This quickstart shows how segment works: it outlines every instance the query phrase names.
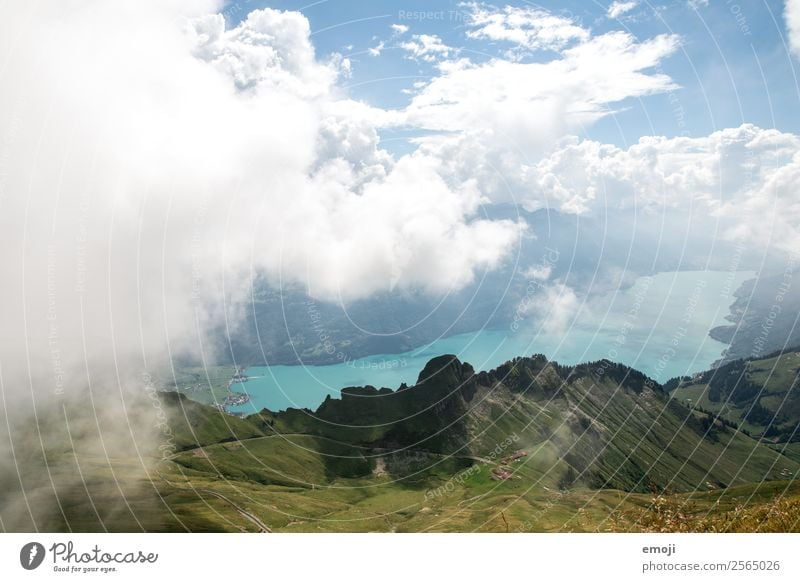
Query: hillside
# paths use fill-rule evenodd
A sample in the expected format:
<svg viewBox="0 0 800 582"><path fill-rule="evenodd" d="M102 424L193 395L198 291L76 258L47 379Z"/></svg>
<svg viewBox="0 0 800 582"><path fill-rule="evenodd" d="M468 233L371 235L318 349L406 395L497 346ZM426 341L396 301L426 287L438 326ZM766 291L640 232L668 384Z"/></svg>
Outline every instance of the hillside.
<svg viewBox="0 0 800 582"><path fill-rule="evenodd" d="M798 463L705 413L688 409L638 371L606 361L565 368L540 356L516 359L489 373L478 373L451 355L430 360L415 385L394 390L365 387L344 389L341 399L328 398L317 410L262 411L243 420L267 436L182 451L174 456L168 472L175 487L218 492L228 500L227 510L252 512L275 529L289 531L630 531L675 529L705 531L725 524L737 531L754 527L755 515L770 515L775 503L788 503L796 509L797 487L784 481L798 475ZM670 515L684 516L679 525ZM210 494L200 493L206 503Z"/></svg>
<svg viewBox="0 0 800 582"><path fill-rule="evenodd" d="M673 398L695 409L710 411L721 418L741 425L743 429L755 436L760 436L774 443L800 443L800 389L800 351L794 349L773 354L761 359L735 360L691 378L675 379L669 385Z"/></svg>
<svg viewBox="0 0 800 582"><path fill-rule="evenodd" d="M452 355L430 360L415 385L394 390L366 387L345 389L340 399L329 398L316 410L263 411L241 420L172 392L158 395L169 426L162 435L170 446L143 458L139 449L110 456L96 447L65 446L66 439L42 416L48 436L46 471L22 471L26 496L16 489L16 475L3 480L7 499L19 495L18 514L0 514L6 531L293 531L623 531L659 530L704 531L726 524L731 531L751 531L756 523L781 531L791 528L786 521L770 522L776 503L794 513L800 493L795 481L800 465L782 451L759 442L708 413L688 408L638 371L605 360L568 368L540 356L517 358L492 371L478 373ZM42 454L38 444L31 442L31 464ZM87 443L94 442L94 426L87 426Z"/></svg>
<svg viewBox="0 0 800 582"><path fill-rule="evenodd" d="M731 324L714 328L710 332L711 337L728 345L722 359L723 363L745 358L764 358L769 354L795 346L800 345L800 293L797 288L791 284L795 264L791 262L780 267L773 267L767 272L763 272L756 278L747 281L734 292L735 300L731 308L731 315L726 317Z"/></svg>
<svg viewBox="0 0 800 582"><path fill-rule="evenodd" d="M635 370L606 361L565 368L540 356L513 360L491 372L475 374L471 366L444 355L429 362L416 385L395 391L370 387L343 389L341 400L329 398L314 412L292 409L277 414L265 411L248 419L263 430L281 434L308 434L363 448L371 458L382 459L395 479L405 479L403 472L392 472L397 460L412 454L438 455L465 461L484 458L499 444L513 437L515 449L527 453L525 467L534 471L536 482L554 486L574 483L593 488L613 488L631 491L649 491L654 488L684 491L778 478L782 470L796 471L794 463L732 428L699 411L692 411L667 396L660 387Z"/></svg>

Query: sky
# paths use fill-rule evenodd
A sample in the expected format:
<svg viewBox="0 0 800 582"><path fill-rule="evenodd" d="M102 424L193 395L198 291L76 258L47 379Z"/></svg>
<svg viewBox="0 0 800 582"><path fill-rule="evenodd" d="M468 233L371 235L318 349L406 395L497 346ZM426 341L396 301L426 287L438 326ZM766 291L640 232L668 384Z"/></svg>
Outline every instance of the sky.
<svg viewBox="0 0 800 582"><path fill-rule="evenodd" d="M774 1L733 2L724 0L711 2L677 0L661 2L638 1L618 2L520 2L498 3L498 7L511 6L521 11L545 11L599 35L613 31L625 31L642 40L666 33L680 36L680 48L659 63L659 70L672 78L679 87L672 93L625 101L614 107L614 114L580 133L588 137L621 146L635 142L641 135L702 136L721 128L738 126L745 122L796 133L800 130L800 117L795 114L799 90L797 64L791 57L783 3ZM506 57L517 48L514 41L473 35L473 8L465 2L399 2L388 0L365 3L331 0L319 2L262 2L232 2L225 12L230 25L238 24L252 9L266 7L301 11L309 20L312 39L319 55L339 53L352 62L351 75L344 85L352 96L384 108L401 108L408 104L415 83L436 77L439 59L415 58L408 46L413 35L434 35L454 51L442 58L452 58L457 54L478 62ZM555 54L544 45L537 50L520 51L514 57L529 62L545 61ZM399 35L396 26L408 27L408 32Z"/></svg>
<svg viewBox="0 0 800 582"><path fill-rule="evenodd" d="M222 325L234 334L257 277L278 288L299 287L315 299L345 304L389 292L418 292L440 297L479 281L485 272L508 267L523 239L537 235L528 222L484 211L493 204L604 218L606 231L637 229L641 216L662 229L653 240L679 236L703 242L722 240L756 252L793 254L800 246L800 130L797 126L800 1L734 2L497 3L365 2L268 3L207 0L74 1L32 3L0 3L0 259L7 284L0 287L0 381L23 386L85 383L87 356L118 377L189 350L210 357L207 334ZM568 288L551 273L542 273L540 286L568 299L587 290ZM33 371L45 374L45 382L32 382Z"/></svg>

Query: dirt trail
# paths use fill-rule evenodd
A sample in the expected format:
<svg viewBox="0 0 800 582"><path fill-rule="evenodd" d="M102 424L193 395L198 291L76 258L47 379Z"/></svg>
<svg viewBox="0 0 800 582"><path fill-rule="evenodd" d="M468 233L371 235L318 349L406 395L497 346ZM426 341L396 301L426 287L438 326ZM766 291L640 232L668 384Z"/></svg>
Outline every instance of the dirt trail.
<svg viewBox="0 0 800 582"><path fill-rule="evenodd" d="M200 491L202 492L214 496L224 501L233 507L245 518L261 529L262 533L270 533L273 531L254 514L243 509L235 503L225 496L215 491L205 489Z"/></svg>

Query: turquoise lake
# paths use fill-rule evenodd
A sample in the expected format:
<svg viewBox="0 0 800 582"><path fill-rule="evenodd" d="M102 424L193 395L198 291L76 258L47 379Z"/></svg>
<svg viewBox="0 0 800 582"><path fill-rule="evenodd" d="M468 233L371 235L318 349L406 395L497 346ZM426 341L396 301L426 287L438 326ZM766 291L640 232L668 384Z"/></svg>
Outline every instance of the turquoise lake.
<svg viewBox="0 0 800 582"><path fill-rule="evenodd" d="M234 390L250 395L249 403L229 408L230 412L249 413L266 408L277 411L291 407L315 409L327 396L338 397L342 387L367 385L396 388L402 383L413 384L425 364L433 357L444 354L455 354L478 370L489 370L514 357L541 353L565 365L606 358L637 368L661 383L675 376L695 373L708 368L722 353L726 345L708 337L709 329L726 323L725 318L734 299L733 292L746 280L753 277L752 272L680 271L639 278L632 287L598 295L586 301L569 302L552 317L523 316L513 328L510 324L502 329L487 329L443 338L407 353L374 355L345 363L319 366L285 365L247 368L248 382L233 385Z"/></svg>

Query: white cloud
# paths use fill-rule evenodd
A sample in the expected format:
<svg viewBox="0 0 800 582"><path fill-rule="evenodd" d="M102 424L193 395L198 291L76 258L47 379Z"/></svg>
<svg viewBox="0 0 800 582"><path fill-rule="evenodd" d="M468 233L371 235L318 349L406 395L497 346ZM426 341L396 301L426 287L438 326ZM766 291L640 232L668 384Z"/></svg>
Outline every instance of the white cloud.
<svg viewBox="0 0 800 582"><path fill-rule="evenodd" d="M526 124L533 122L540 127L544 119L542 108L551 108L559 125L591 122L608 113L607 105L632 97L639 97L664 91L676 87L666 75L647 72L678 47L678 37L665 35L640 43L627 33L615 32L599 36L564 52L561 58L542 63L519 63L496 59L479 65L465 59L443 64L441 75L432 79L417 95L407 109L408 121L425 128L453 131L490 125L510 131L521 125L535 134L540 132Z"/></svg>
<svg viewBox="0 0 800 582"><path fill-rule="evenodd" d="M709 0L687 0L687 4L689 8L696 10L709 6Z"/></svg>
<svg viewBox="0 0 800 582"><path fill-rule="evenodd" d="M246 297L252 274L264 275L271 283L305 285L316 297L345 301L394 288L443 292L470 282L481 270L496 267L516 241L520 227L508 221L486 221L475 216L482 197L473 184L448 185L438 174L436 165L422 156L392 157L380 148L375 128L391 122L393 114L348 99L336 82L347 68L344 59L316 57L304 16L268 9L253 12L238 26L226 29L217 2L144 0L124 5L97 0L77 0L64 7L57 3L5 3L0 6L0 62L5 62L0 97L0 253L9 285L0 286L0 362L4 385L25 388L32 372L41 390L54 390L54 366L68 368L60 381L71 386L86 382L85 350L95 358L89 367L92 376L115 362L120 376L137 375L167 356L199 348L206 324L220 315L220 310Z"/></svg>
<svg viewBox="0 0 800 582"><path fill-rule="evenodd" d="M634 9L639 4L639 0L620 1L619 0L612 2L607 11L607 16L612 19L616 19Z"/></svg>
<svg viewBox="0 0 800 582"><path fill-rule="evenodd" d="M409 53L411 58L420 59L426 62L433 62L448 58L457 52L456 49L446 45L442 42L441 38L436 35L420 34L422 35L412 35L411 40L399 44L399 47Z"/></svg>
<svg viewBox="0 0 800 582"><path fill-rule="evenodd" d="M469 28L467 35L471 38L510 42L530 50L546 49L551 50L559 50L570 44L587 40L591 32L569 18L560 16L539 8L506 6L501 9L481 3L473 2L464 5L469 11L467 24Z"/></svg>
<svg viewBox="0 0 800 582"><path fill-rule="evenodd" d="M220 14L209 15L196 19L190 23L189 30L194 36L196 44L194 54L203 60L209 62L232 78L238 89L252 88L257 85L263 91L270 89L277 91L287 91L304 98L318 97L328 93L338 73L336 67L318 62L309 36L310 28L307 19L300 13L266 9L251 12L245 20L233 29L226 29L224 17Z"/></svg>
<svg viewBox="0 0 800 582"><path fill-rule="evenodd" d="M523 278L527 280L543 281L549 279L552 273L552 266L548 264L538 264L519 271L519 275Z"/></svg>
<svg viewBox="0 0 800 582"><path fill-rule="evenodd" d="M524 171L551 148L561 137L593 123L613 110L613 105L627 99L663 92L675 86L670 78L650 70L678 48L678 39L672 36L662 36L640 43L625 33L609 33L591 39L546 62L524 63L496 59L479 64L463 59L440 64L441 74L422 86L398 119L409 125L437 133L416 139L422 152L437 159L443 176L454 186L475 179L481 192L494 201L512 202L526 197L529 181ZM577 199L560 201L564 210L581 210Z"/></svg>
<svg viewBox="0 0 800 582"><path fill-rule="evenodd" d="M288 241L279 258L281 262L303 265L304 270L316 274L309 279L310 291L317 296L330 297L338 293L355 294L349 288L353 281L352 270L341 263L358 257L359 269L369 274L370 280L359 279L358 283L362 288L356 292L362 296L387 287L386 283L441 293L460 288L473 280L475 269L495 268L518 236L518 229L510 223L467 219L476 212L481 199L476 189L453 190L442 180L431 160L421 156L408 156L399 160L385 180L368 182L359 196L352 194L350 168L341 162L331 162L315 175L310 191L317 195L296 200L292 206L277 211L291 225L302 219L315 226L296 232L278 230L279 239ZM328 246L324 253L319 251L322 245ZM274 269L279 272L280 264L274 264Z"/></svg>
<svg viewBox="0 0 800 582"><path fill-rule="evenodd" d="M376 46L367 49L369 55L375 57L380 56L385 47L385 41L380 41Z"/></svg>
<svg viewBox="0 0 800 582"><path fill-rule="evenodd" d="M786 0L785 5L784 16L786 23L789 40L789 44L792 51L796 57L800 58L800 0Z"/></svg>
<svg viewBox="0 0 800 582"><path fill-rule="evenodd" d="M521 314L534 316L537 321L537 329L542 332L556 336L563 335L583 316L581 301L573 289L564 283L558 282L544 286L540 292L528 298L521 307Z"/></svg>
<svg viewBox="0 0 800 582"><path fill-rule="evenodd" d="M743 239L756 248L771 246L787 250L800 247L800 234L795 227L800 221L800 138L794 135L743 124L740 128L725 129L701 138L644 137L626 150L592 141L569 140L524 173L530 183L528 205L557 207L571 212L587 212L635 210L652 214L668 214L684 223L697 220L704 225L709 236L718 235L728 239Z"/></svg>
<svg viewBox="0 0 800 582"><path fill-rule="evenodd" d="M409 27L405 25L397 24L392 24L391 27L392 31L396 34L401 35L406 33L409 31Z"/></svg>

